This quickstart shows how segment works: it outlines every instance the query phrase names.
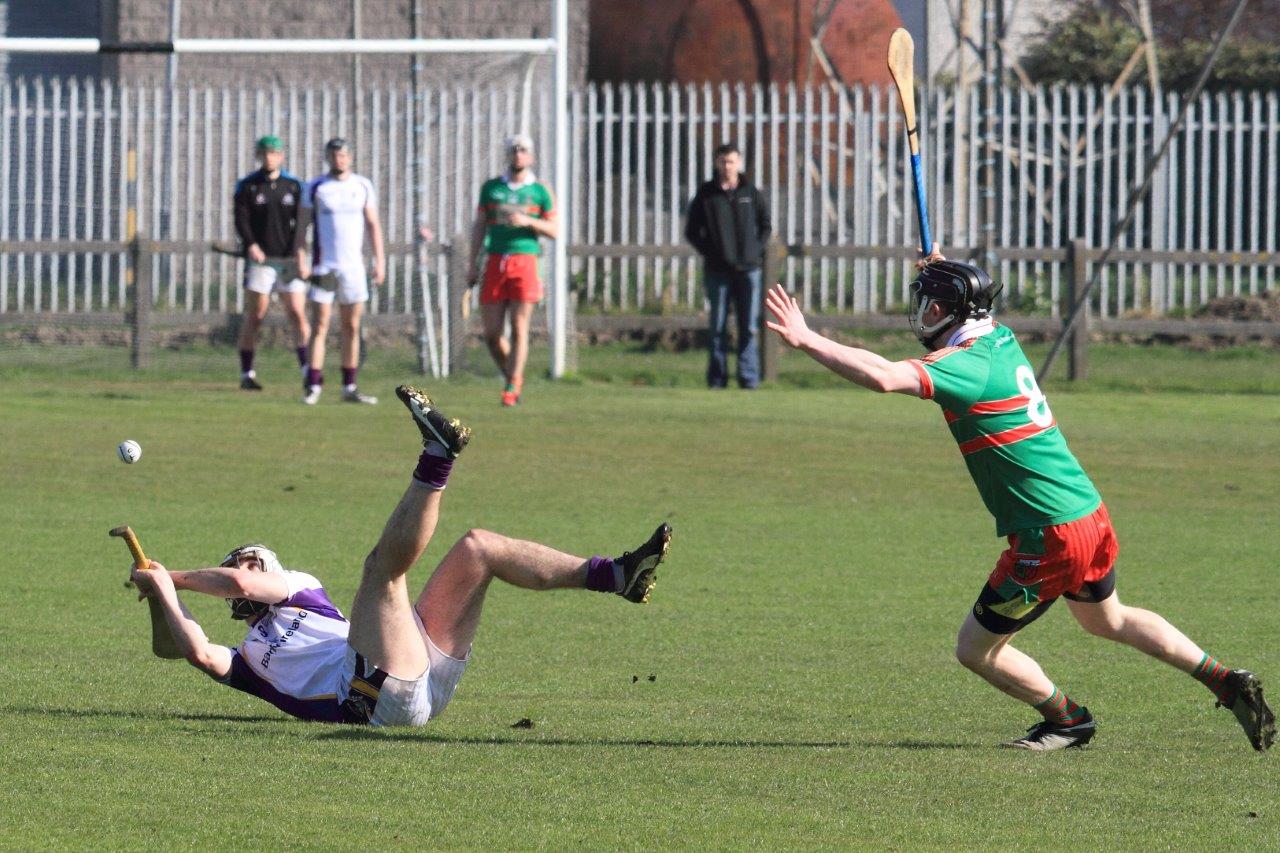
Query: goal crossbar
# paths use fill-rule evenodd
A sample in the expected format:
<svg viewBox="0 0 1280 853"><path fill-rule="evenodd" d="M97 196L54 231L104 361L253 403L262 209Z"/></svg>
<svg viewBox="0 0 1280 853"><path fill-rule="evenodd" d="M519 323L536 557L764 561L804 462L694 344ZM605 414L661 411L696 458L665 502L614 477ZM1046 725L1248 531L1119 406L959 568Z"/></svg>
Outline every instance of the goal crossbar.
<svg viewBox="0 0 1280 853"><path fill-rule="evenodd" d="M239 53L306 54L340 53L345 54L480 54L503 53L550 55L557 51L556 39L247 39L181 38L170 41L108 42L94 38L0 37L0 52L46 54L216 54Z"/></svg>

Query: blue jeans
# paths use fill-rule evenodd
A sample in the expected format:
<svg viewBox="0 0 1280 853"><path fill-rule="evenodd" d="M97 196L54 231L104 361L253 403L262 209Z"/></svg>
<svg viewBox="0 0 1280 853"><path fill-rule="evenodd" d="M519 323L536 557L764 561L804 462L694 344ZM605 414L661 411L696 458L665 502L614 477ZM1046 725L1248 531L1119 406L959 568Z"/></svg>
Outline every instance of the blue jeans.
<svg viewBox="0 0 1280 853"><path fill-rule="evenodd" d="M731 304L737 320L737 374L740 387L750 389L757 387L760 380L760 366L758 332L762 291L762 273L760 269L745 271L705 271L705 285L709 308L709 360L707 372L707 385L713 388L723 388L728 384L727 322Z"/></svg>

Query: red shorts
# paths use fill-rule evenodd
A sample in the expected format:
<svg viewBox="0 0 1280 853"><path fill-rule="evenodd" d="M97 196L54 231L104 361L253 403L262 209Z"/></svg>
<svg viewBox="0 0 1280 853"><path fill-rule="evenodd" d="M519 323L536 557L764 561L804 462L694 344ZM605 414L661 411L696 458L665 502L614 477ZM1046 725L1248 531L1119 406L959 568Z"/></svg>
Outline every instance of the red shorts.
<svg viewBox="0 0 1280 853"><path fill-rule="evenodd" d="M1109 597L1114 590L1113 568L1118 554L1118 544L1105 504L1101 504L1093 513L1071 522L1018 532L1007 537L1010 547L1001 554L974 608L974 615L984 627L996 633L1012 633L1037 618L1060 596L1082 601L1099 601Z"/></svg>
<svg viewBox="0 0 1280 853"><path fill-rule="evenodd" d="M535 303L542 299L542 286L538 274L538 256L530 254L516 254L496 255L490 254L487 260L483 276L480 298L481 304L491 304L509 301Z"/></svg>

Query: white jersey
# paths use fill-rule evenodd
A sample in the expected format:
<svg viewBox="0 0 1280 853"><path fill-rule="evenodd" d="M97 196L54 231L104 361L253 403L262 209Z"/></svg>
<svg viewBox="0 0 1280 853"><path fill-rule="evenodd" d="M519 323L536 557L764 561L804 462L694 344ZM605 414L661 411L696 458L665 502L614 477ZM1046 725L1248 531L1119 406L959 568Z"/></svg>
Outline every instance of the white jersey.
<svg viewBox="0 0 1280 853"><path fill-rule="evenodd" d="M225 683L266 700L287 713L304 719L334 721L340 719L338 693L347 650L348 621L332 603L318 580L307 573L285 570L288 598L273 606L250 627L248 634L233 654L232 669Z"/></svg>
<svg viewBox="0 0 1280 853"><path fill-rule="evenodd" d="M309 180L303 196L302 206L313 210L315 233L313 264L316 273L324 273L334 269L364 268L363 250L366 225L364 212L367 208L376 206L376 196L371 182L365 177L351 173L347 178L339 180L327 174Z"/></svg>

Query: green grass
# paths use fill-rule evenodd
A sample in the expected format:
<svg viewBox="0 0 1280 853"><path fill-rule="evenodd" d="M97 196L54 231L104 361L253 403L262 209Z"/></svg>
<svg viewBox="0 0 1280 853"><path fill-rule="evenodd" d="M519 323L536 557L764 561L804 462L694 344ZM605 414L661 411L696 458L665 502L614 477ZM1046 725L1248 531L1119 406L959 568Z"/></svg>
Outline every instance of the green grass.
<svg viewBox="0 0 1280 853"><path fill-rule="evenodd" d="M477 432L451 481L437 538L410 580L415 591L450 542L475 525L586 554L631 548L665 517L676 527L671 557L647 609L588 593L491 590L472 665L447 713L424 730L367 731L303 724L147 651L146 609L120 587L129 560L106 530L129 522L151 555L174 568L203 566L239 542L264 538L289 565L320 575L341 607L350 602L361 560L413 467L416 435L389 392L412 367L407 354L376 354L361 384L386 398L380 407L300 406L286 354L264 358L265 393L251 397L229 388L234 354L202 351L191 361L165 355L145 377L126 370L117 352L51 366L35 358L0 368L0 507L11 521L0 624L0 831L3 847L220 848L479 847L1274 848L1280 845L1275 756L1252 753L1232 717L1189 677L1082 633L1058 606L1018 640L1101 724L1090 749L1038 757L994 749L1035 719L955 664L954 633L1001 546L933 404L860 392L788 355L780 384L754 393L702 391L700 354L637 353L619 346L580 352L579 379L555 385L532 379L519 410L500 410L496 381L478 374L436 385L439 398ZM1280 458L1277 354L1262 349L1210 354L1096 347L1090 384L1050 383L1051 403L1076 453L1105 494L1121 537L1120 590L1125 601L1154 607L1221 658L1280 687L1280 595L1274 582ZM221 601L188 598L212 638L231 645L240 638ZM145 448L139 465L121 466L112 448L128 436Z"/></svg>

